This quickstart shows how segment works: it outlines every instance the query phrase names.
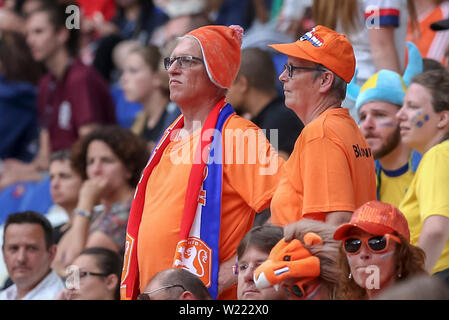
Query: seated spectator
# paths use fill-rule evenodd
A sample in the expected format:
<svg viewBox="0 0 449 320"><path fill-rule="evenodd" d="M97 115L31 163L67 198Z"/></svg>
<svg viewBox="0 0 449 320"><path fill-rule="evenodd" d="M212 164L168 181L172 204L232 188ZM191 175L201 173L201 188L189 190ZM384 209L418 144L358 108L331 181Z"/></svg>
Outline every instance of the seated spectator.
<svg viewBox="0 0 449 320"><path fill-rule="evenodd" d="M164 78L160 76L159 68L161 60L161 56L158 48L152 45L131 50L124 63L124 68L121 80L122 87L128 101L137 102L141 103L143 107L143 111L137 115L136 119L132 127L132 131L145 139L148 143L150 152L154 148L167 127L176 120L180 113L179 107L169 101L169 95L168 84L163 82Z"/></svg>
<svg viewBox="0 0 449 320"><path fill-rule="evenodd" d="M271 287L259 289L255 286L254 279L254 270L268 258L271 250L283 237L283 231L280 226L259 226L250 230L241 241L237 249L237 262L235 266L235 272L238 276L237 296L238 300L287 300L287 294L283 291L276 290Z"/></svg>
<svg viewBox="0 0 449 320"><path fill-rule="evenodd" d="M413 78L405 96L403 105L396 115L400 124L402 141L410 147L423 155L422 159L404 198L399 206L399 210L404 213L410 228L410 243L423 249L426 255L426 271L432 274L438 273L449 281L449 189L447 185L449 178L449 127L449 73L445 70L430 70L417 75Z"/></svg>
<svg viewBox="0 0 449 320"><path fill-rule="evenodd" d="M355 211L349 223L339 226L334 235L334 239L342 240L342 244L339 257L339 265L342 272L338 281L338 299L371 299L387 288L416 275L425 274L424 264L425 260L424 251L410 243L410 234L408 224L404 216L395 206L377 201L369 201Z"/></svg>
<svg viewBox="0 0 449 320"><path fill-rule="evenodd" d="M197 276L185 269L181 268L170 268L162 271L158 273L150 280L143 293L139 294L137 300L211 300L212 298L208 290L201 280Z"/></svg>
<svg viewBox="0 0 449 320"><path fill-rule="evenodd" d="M229 89L227 95L227 101L234 107L236 111L243 113L249 113L251 121L262 129L266 130L265 134L270 142L277 150L280 156L286 161L293 150L296 140L304 126L294 111L286 107L282 97L278 96L275 88L276 76L275 69L270 54L266 51L256 48L249 48L242 50L242 55L240 69L235 80ZM274 131L278 132L275 136L276 140L271 138Z"/></svg>
<svg viewBox="0 0 449 320"><path fill-rule="evenodd" d="M258 289L266 288L270 286L279 287L285 292L289 300L326 300L335 299L337 280L340 271L336 264L338 253L339 242L334 240L332 236L336 228L329 224L309 219L301 219L300 221L287 225L284 229L285 238L281 239L272 249L267 260L255 270L255 283ZM283 268L287 272L277 273L279 268Z"/></svg>
<svg viewBox="0 0 449 320"><path fill-rule="evenodd" d="M5 224L2 250L5 262L11 279L14 284L1 292L0 293L0 300L52 300L64 287L62 280L57 276L56 272L52 270L50 266L55 256L56 250L56 246L53 241L53 230L49 221L39 213L31 211L26 211L13 214L9 216Z"/></svg>
<svg viewBox="0 0 449 320"><path fill-rule="evenodd" d="M135 188L148 158L145 142L141 140L125 128L114 126L100 127L75 144L71 154L74 168L84 179L72 221L72 225L62 238L59 244L54 266L60 276L65 276L66 267L72 263L82 250L89 247L105 247L123 255L128 217L132 200L134 195Z"/></svg>
<svg viewBox="0 0 449 320"><path fill-rule="evenodd" d="M50 160L49 174L50 176L50 192L55 205L49 210L47 218L55 225L55 241L58 243L63 234L70 228L73 217L73 212L78 202L78 197L83 181L80 175L73 168L70 155L70 151L65 150L55 152L51 155ZM61 214L58 215L58 220L55 216L57 215L57 208L61 208L66 219L61 219Z"/></svg>
<svg viewBox="0 0 449 320"><path fill-rule="evenodd" d="M414 276L407 280L392 286L380 293L375 300L449 300L449 286L443 280L427 275L422 275L418 276Z"/></svg>
<svg viewBox="0 0 449 320"><path fill-rule="evenodd" d="M69 287L62 290L55 299L58 300L120 300L120 279L122 267L122 258L117 252L101 247L92 247L83 250L70 267L71 272L66 279L66 284Z"/></svg>

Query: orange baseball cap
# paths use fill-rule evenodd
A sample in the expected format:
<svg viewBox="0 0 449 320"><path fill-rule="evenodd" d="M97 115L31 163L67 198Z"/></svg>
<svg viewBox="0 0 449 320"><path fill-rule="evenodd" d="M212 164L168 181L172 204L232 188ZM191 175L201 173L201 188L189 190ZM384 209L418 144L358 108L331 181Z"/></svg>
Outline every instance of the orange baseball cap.
<svg viewBox="0 0 449 320"><path fill-rule="evenodd" d="M353 77L355 70L356 62L352 45L345 35L323 26L317 25L310 31L301 36L297 42L285 44L273 44L269 46L278 51L289 56L295 57L321 64L349 83Z"/></svg>
<svg viewBox="0 0 449 320"><path fill-rule="evenodd" d="M349 223L341 225L334 233L334 240L341 240L349 234L352 229L357 228L374 235L380 235L389 234L396 232L410 242L410 234L407 221L404 215L393 205L374 200L366 203L356 210L353 214Z"/></svg>

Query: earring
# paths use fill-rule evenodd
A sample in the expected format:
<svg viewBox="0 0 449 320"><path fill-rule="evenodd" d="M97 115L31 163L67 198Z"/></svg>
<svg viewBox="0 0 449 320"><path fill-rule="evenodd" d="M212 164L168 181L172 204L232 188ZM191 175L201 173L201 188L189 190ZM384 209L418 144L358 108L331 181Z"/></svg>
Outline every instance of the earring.
<svg viewBox="0 0 449 320"><path fill-rule="evenodd" d="M350 272L348 276L348 279L352 279L352 273Z"/></svg>
<svg viewBox="0 0 449 320"><path fill-rule="evenodd" d="M400 272L397 276L399 277L397 278L401 278L402 276L402 274Z"/></svg>

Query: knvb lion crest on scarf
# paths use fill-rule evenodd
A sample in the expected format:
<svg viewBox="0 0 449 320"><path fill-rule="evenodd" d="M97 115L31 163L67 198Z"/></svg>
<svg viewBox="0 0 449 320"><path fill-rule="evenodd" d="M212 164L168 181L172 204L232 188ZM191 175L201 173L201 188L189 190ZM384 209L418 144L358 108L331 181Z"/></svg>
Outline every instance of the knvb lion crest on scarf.
<svg viewBox="0 0 449 320"><path fill-rule="evenodd" d="M212 255L212 249L203 241L199 238L195 237L190 237L186 240L180 241L177 246L173 267L181 267L186 269L200 278L207 287L211 287Z"/></svg>

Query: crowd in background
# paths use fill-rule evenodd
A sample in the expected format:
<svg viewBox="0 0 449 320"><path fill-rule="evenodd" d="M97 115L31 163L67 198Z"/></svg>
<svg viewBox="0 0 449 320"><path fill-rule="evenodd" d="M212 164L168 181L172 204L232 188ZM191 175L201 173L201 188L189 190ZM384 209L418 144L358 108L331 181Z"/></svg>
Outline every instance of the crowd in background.
<svg viewBox="0 0 449 320"><path fill-rule="evenodd" d="M282 220L278 214L272 220L270 207L257 215L252 228L242 239L237 249L234 271L237 280L236 299L449 299L447 284L427 275L438 273L449 282L449 205L439 199L449 192L448 172L434 168L440 161L449 163L449 153L441 146L447 143L447 132L440 133L440 122L446 127L449 117L435 123L435 131L400 145L399 122L414 117L423 123L433 121L431 111L417 114L402 106L407 88L416 88L408 103L434 104L435 114L446 114L449 104L443 92L448 87L449 25L449 0L111 0L79 1L51 0L0 0L0 215L2 251L0 255L0 299L118 299L129 211L142 171L165 130L181 113L179 106L171 100L165 58L170 56L179 38L192 30L208 25L240 25L244 29L240 68L225 97L238 114L264 130L282 160L288 160L307 121L287 107L280 75L287 66L287 57L267 45L293 42L316 25L323 25L346 35L353 47L356 60L356 74L348 86L343 105L358 124L376 159L377 199L389 204L374 201L360 207L346 222L356 226L366 210L392 220L381 227L370 225L359 231L307 219ZM169 269L156 273L137 299L212 299L203 283L183 269ZM383 277L380 281L387 290L366 288L366 275L361 275L354 266L355 257L364 249L376 254ZM431 202L441 204L433 215L416 218L423 237L416 239L416 226L409 225L400 211L417 211L416 206L431 207ZM428 200L418 198L426 184L411 179L416 175L423 180L433 176L445 177L436 190L427 190ZM288 258L291 262L289 277L268 276ZM399 187L387 188L390 178L402 176ZM394 104L393 109L370 105L374 100ZM29 238L32 248L9 245ZM385 142L379 128L391 131ZM74 273L67 273L67 266L78 266ZM39 295L39 286L49 288L44 295ZM404 197L408 187L417 192ZM274 129L278 130L275 139L268 134ZM425 93L417 91L416 86L424 87ZM417 53L406 42L414 43Z"/></svg>

